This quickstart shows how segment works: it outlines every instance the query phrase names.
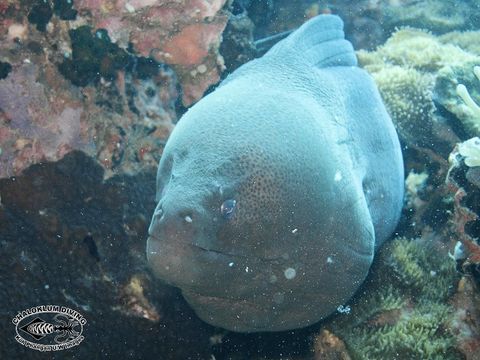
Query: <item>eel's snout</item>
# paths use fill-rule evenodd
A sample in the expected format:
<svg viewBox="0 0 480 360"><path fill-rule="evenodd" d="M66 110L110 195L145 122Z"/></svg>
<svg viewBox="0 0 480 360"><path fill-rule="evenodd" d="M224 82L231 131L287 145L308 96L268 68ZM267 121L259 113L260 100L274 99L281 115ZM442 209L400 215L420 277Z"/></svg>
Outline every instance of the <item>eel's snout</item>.
<svg viewBox="0 0 480 360"><path fill-rule="evenodd" d="M204 238L198 220L200 216L195 210L185 207L171 206L160 201L156 208L148 231L149 235L147 242L147 258L149 265L155 274L157 276L168 283L179 287L190 285L197 280L200 275L200 269L192 265L197 257L200 250L199 243Z"/></svg>
<svg viewBox="0 0 480 360"><path fill-rule="evenodd" d="M163 203L159 202L153 214L150 226L148 230L149 236L160 238L173 241L180 241L186 243L194 243L195 225L192 218L196 217L193 210L186 208L171 208L165 207Z"/></svg>

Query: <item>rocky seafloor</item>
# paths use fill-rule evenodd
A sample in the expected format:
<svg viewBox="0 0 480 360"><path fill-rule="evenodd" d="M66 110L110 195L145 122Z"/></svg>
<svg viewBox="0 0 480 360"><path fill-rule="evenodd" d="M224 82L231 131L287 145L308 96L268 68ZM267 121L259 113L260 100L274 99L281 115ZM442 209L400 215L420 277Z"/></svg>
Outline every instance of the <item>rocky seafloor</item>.
<svg viewBox="0 0 480 360"><path fill-rule="evenodd" d="M480 359L480 225L480 139L480 76L480 1L387 1L191 0L161 1L149 0L7 0L0 3L0 279L0 359L14 358L245 359ZM183 112L235 68L264 52L272 43L257 40L297 27L308 18L321 13L336 13L344 18L346 34L358 51L359 64L373 76L400 135L405 162L406 196L401 222L392 240L380 250L367 281L343 309L310 328L278 333L238 334L209 326L197 318L176 289L155 280L147 267L145 253L146 232L154 206L156 166L168 136ZM60 304L79 310L87 319L84 342L72 349L46 354L23 347L14 340L15 328L11 321L18 311L41 304Z"/></svg>

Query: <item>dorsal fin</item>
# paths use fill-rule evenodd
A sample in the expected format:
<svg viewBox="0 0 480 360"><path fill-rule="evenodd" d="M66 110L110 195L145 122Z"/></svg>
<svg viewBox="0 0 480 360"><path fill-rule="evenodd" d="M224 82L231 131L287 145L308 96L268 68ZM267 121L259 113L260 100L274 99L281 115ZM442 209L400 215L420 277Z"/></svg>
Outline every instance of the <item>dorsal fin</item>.
<svg viewBox="0 0 480 360"><path fill-rule="evenodd" d="M269 50L265 56L297 56L303 59L311 65L319 67L342 66L357 66L357 60L351 43L344 38L343 26L343 22L338 16L332 15L320 15L308 21L286 38L277 44Z"/></svg>

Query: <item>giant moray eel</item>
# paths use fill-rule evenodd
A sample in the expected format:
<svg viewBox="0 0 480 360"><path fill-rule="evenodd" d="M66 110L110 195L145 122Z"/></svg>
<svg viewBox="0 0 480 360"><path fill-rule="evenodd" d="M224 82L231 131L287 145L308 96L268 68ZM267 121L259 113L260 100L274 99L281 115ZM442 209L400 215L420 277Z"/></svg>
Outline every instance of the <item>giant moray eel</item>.
<svg viewBox="0 0 480 360"><path fill-rule="evenodd" d="M161 279L181 289L183 295L201 319L213 325L239 332L277 331L308 326L329 315L348 300L365 279L377 247L390 236L400 217L403 194L403 162L398 138L371 76L358 67L353 48L344 38L342 21L338 16L322 15L310 20L260 58L243 65L233 73L213 92L194 105L181 119L169 138L160 161L157 178L157 204L149 230L147 257L153 272Z"/></svg>

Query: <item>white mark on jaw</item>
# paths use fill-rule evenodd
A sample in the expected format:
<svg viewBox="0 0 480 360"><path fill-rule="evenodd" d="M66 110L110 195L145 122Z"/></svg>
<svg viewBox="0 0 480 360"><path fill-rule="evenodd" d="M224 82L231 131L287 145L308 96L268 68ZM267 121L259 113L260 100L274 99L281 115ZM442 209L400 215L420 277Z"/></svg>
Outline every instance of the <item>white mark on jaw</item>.
<svg viewBox="0 0 480 360"><path fill-rule="evenodd" d="M192 218L189 216L185 216L184 220L188 223L192 223Z"/></svg>
<svg viewBox="0 0 480 360"><path fill-rule="evenodd" d="M341 172L338 170L337 170L334 176L334 181L338 182L342 180L343 177Z"/></svg>
<svg viewBox="0 0 480 360"><path fill-rule="evenodd" d="M298 230L297 228L296 228L292 230L292 234L296 234Z"/></svg>
<svg viewBox="0 0 480 360"><path fill-rule="evenodd" d="M334 262L332 257L328 256L330 257L327 257L327 264L332 264Z"/></svg>
<svg viewBox="0 0 480 360"><path fill-rule="evenodd" d="M233 267L234 266L234 262L230 262L228 265L229 267Z"/></svg>
<svg viewBox="0 0 480 360"><path fill-rule="evenodd" d="M284 275L286 279L290 280L296 277L296 270L292 268L288 268L284 271Z"/></svg>
<svg viewBox="0 0 480 360"><path fill-rule="evenodd" d="M348 306L346 306L341 305L337 307L337 311L342 314L350 314L351 310L350 306L346 305Z"/></svg>

